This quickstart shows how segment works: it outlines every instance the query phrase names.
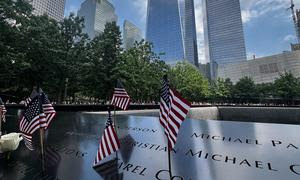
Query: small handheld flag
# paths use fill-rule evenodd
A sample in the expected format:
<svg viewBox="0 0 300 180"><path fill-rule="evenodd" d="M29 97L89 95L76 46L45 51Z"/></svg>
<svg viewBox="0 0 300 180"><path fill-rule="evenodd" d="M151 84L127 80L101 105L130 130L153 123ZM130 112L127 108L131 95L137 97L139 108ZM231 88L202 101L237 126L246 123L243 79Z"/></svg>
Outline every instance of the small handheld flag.
<svg viewBox="0 0 300 180"><path fill-rule="evenodd" d="M98 165L101 160L115 152L120 148L120 143L114 128L113 125L110 110L109 111L109 116L107 121L106 126L104 130L101 138L99 147L97 153L94 163L94 167Z"/></svg>
<svg viewBox="0 0 300 180"><path fill-rule="evenodd" d="M46 131L47 130L51 122L55 116L56 114L56 112L53 107L49 100L47 95L43 92L42 91L41 98L42 103L43 111L44 112L46 116L46 120L45 125L44 123L42 127L44 127Z"/></svg>
<svg viewBox="0 0 300 180"><path fill-rule="evenodd" d="M52 121L55 116L56 112L53 107L48 98L46 94L40 90L39 94L38 92L34 90L29 98L26 99L25 108L19 124L19 128L25 142L26 147L30 150L34 150L32 143L32 136L34 132L41 128L47 130L51 121Z"/></svg>
<svg viewBox="0 0 300 180"><path fill-rule="evenodd" d="M40 94L38 93L34 90L31 95L30 100L30 101L25 108L23 114L19 123L19 128L25 143L26 147L30 150L34 150L34 148L32 144L32 136L38 129L42 127L42 125L46 123L46 116L43 111L42 106L40 99Z"/></svg>
<svg viewBox="0 0 300 180"><path fill-rule="evenodd" d="M169 87L169 83L167 78L166 75L163 79L163 83L161 91L160 104L160 108L159 119L162 126L164 127L165 133L168 139L168 145L169 149L173 149L175 145L177 137L180 127L186 116L189 110L191 105L188 101L181 97L179 93L175 90L174 90Z"/></svg>
<svg viewBox="0 0 300 180"><path fill-rule="evenodd" d="M128 107L130 102L130 98L122 84L118 79L117 85L114 89L114 91L111 103L116 106L124 110L127 110Z"/></svg>

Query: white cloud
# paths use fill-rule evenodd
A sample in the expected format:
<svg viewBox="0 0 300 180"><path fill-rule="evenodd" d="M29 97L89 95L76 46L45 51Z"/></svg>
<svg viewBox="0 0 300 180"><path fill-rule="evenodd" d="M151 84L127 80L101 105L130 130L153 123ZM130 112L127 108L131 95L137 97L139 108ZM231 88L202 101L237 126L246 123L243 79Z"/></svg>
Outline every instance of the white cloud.
<svg viewBox="0 0 300 180"><path fill-rule="evenodd" d="M256 10L251 10L247 9L249 10L243 10L241 11L242 19L243 23L247 23L248 22L254 18L258 16L258 14Z"/></svg>
<svg viewBox="0 0 300 180"><path fill-rule="evenodd" d="M244 23L248 23L255 18L257 18L271 12L283 13L281 14L284 16L290 16L290 14L287 10L290 6L290 0L241 0L241 2L242 18ZM296 6L300 5L300 0L295 0L295 4ZM282 17L283 16L278 16L278 17Z"/></svg>
<svg viewBox="0 0 300 180"><path fill-rule="evenodd" d="M296 40L296 36L294 35L289 34L291 35L286 35L283 40L288 42L292 42Z"/></svg>
<svg viewBox="0 0 300 180"><path fill-rule="evenodd" d="M133 4L135 10L136 8L137 12L137 16L140 17L139 20L142 23L146 24L147 7L147 4L148 0L129 0L129 2ZM145 37L145 29L142 29L143 33L143 37Z"/></svg>
<svg viewBox="0 0 300 180"><path fill-rule="evenodd" d="M142 22L146 22L147 8L147 0L132 0L133 5L133 7L134 5L137 10L137 12L140 17L140 21Z"/></svg>
<svg viewBox="0 0 300 180"><path fill-rule="evenodd" d="M254 55L256 55L252 52L247 52L247 60L254 59Z"/></svg>

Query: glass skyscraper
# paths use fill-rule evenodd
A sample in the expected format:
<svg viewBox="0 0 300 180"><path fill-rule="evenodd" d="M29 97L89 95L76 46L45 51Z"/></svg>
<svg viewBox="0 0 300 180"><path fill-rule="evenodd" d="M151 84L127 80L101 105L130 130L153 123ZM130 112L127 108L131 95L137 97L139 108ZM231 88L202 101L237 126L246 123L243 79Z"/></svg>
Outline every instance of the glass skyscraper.
<svg viewBox="0 0 300 180"><path fill-rule="evenodd" d="M195 65L198 67L199 67L198 58L197 39L196 32L195 15L194 4L194 0L184 0L184 6L183 10L184 16L182 19L184 19L183 24L184 32L183 30L184 38L184 49L185 59L189 61L190 63Z"/></svg>
<svg viewBox="0 0 300 180"><path fill-rule="evenodd" d="M123 33L124 49L127 50L133 47L135 42L140 42L142 39L142 34L141 30L132 23L130 21L126 20L125 19L123 26Z"/></svg>
<svg viewBox="0 0 300 180"><path fill-rule="evenodd" d="M107 0L85 0L81 5L81 6L77 14L79 17L83 17L85 21L84 22L85 27L83 31L88 34L91 39L103 32L105 28L105 24L108 22L113 22L113 21L117 22L118 18L116 14L115 13L115 9L113 5Z"/></svg>
<svg viewBox="0 0 300 180"><path fill-rule="evenodd" d="M178 0L148 0L147 13L146 41L153 43L154 48L154 52L158 54L162 60L163 60L168 64L176 64L176 62L184 60L183 38L182 34L180 17L178 4Z"/></svg>
<svg viewBox="0 0 300 180"><path fill-rule="evenodd" d="M203 0L204 24L205 45L205 49L206 59L210 61L211 69L211 78L215 79L217 75L216 72L218 65L223 64L232 63L246 60L246 53L243 28L241 14L240 4L239 0Z"/></svg>
<svg viewBox="0 0 300 180"><path fill-rule="evenodd" d="M64 17L65 0L32 0L28 1L33 7L34 8L33 13L35 15L42 15L46 14L57 21L62 21Z"/></svg>

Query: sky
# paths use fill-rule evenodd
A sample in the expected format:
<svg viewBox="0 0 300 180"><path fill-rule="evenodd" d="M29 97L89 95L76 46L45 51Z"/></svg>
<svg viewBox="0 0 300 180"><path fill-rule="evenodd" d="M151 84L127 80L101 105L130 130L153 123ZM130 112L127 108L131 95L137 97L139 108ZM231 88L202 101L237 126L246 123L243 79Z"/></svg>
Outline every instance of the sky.
<svg viewBox="0 0 300 180"><path fill-rule="evenodd" d="M248 59L252 59L253 55L257 57L262 57L281 53L281 52L290 50L290 43L295 43L296 41L295 31L290 11L286 9L290 6L290 0L240 0L242 13L243 24L247 56ZM130 21L140 28L145 35L147 6L147 0L110 0L115 7L118 18L118 24L122 30L123 23L125 19ZM198 45L199 63L206 63L207 61L204 56L204 37L203 28L202 5L202 0L194 0L195 6L195 12L196 26ZM66 0L65 12L65 16L67 16L72 12L76 14L81 4L84 0ZM300 0L294 0L295 7L300 10Z"/></svg>

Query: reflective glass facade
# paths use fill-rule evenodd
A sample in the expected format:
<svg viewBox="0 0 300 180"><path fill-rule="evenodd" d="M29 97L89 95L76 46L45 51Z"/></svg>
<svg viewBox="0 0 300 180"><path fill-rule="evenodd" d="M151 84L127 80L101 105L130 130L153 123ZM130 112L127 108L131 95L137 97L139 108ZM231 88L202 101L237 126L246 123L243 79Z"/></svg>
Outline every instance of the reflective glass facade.
<svg viewBox="0 0 300 180"><path fill-rule="evenodd" d="M64 17L65 0L29 0L31 1L27 1L33 6L34 9L33 14L38 16L46 14L57 21L62 21Z"/></svg>
<svg viewBox="0 0 300 180"><path fill-rule="evenodd" d="M298 9L296 10L295 19L296 22L295 23L296 28L296 32L298 43L300 43L300 9Z"/></svg>
<svg viewBox="0 0 300 180"><path fill-rule="evenodd" d="M169 64L176 64L176 62L184 60L183 40L181 28L180 18L178 4L178 0L148 0L147 13L146 40L153 43L154 48L154 52L158 54L162 60Z"/></svg>
<svg viewBox="0 0 300 180"><path fill-rule="evenodd" d="M239 0L203 0L204 16L204 26L206 59L210 60L211 68L211 75L213 79L216 77L216 69L218 65L223 64L232 63L246 60L246 53L245 46L243 29L241 15L240 4Z"/></svg>
<svg viewBox="0 0 300 180"><path fill-rule="evenodd" d="M113 21L117 22L118 18L116 14L115 13L115 9L113 5L107 0L87 0L82 3L80 8L77 14L80 17L84 17L85 21L84 22L85 27L83 31L88 34L91 39L98 35L104 31L105 25L108 22L113 22Z"/></svg>
<svg viewBox="0 0 300 180"><path fill-rule="evenodd" d="M124 49L127 50L133 47L135 42L140 42L142 39L142 34L141 30L132 23L130 21L126 20L125 19L123 26L123 33Z"/></svg>
<svg viewBox="0 0 300 180"><path fill-rule="evenodd" d="M197 67L199 66L198 59L197 39L196 32L195 17L194 4L194 0L185 0L184 5L184 19L183 23L184 31L184 45L185 59L189 61L192 64L196 65Z"/></svg>

